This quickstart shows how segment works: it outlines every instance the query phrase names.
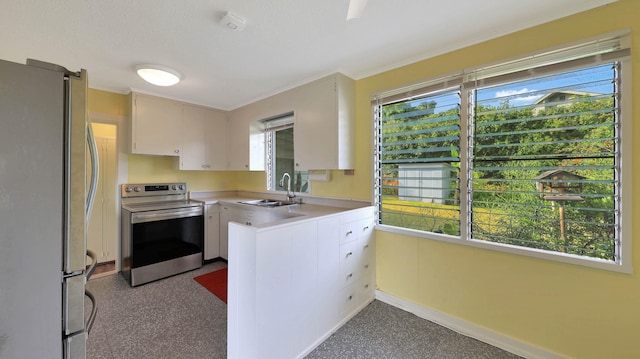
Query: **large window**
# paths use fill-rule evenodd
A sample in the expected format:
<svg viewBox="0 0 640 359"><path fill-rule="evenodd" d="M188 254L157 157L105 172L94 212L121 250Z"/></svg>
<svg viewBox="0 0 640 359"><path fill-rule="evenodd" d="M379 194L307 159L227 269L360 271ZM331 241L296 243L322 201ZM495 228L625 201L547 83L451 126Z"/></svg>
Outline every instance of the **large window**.
<svg viewBox="0 0 640 359"><path fill-rule="evenodd" d="M596 66L492 86L481 87L472 91L474 115L472 119L470 183L471 236L475 239L574 254L615 261L618 226L616 218L620 200L617 189L619 181L619 108L617 104L619 63L613 62Z"/></svg>
<svg viewBox="0 0 640 359"><path fill-rule="evenodd" d="M628 50L620 50L622 38L614 37L495 66L469 71L409 88L378 94L374 98L376 153L376 201L380 223L390 230L405 229L426 237L589 265L628 270L629 253L623 253L622 210L629 211L629 204L623 207L623 178L630 153L623 152L623 102L628 96L622 82Z"/></svg>
<svg viewBox="0 0 640 359"><path fill-rule="evenodd" d="M379 168L380 173L379 204L382 223L419 230L456 235L460 234L459 186L460 160L460 94L457 89L386 104L380 107L380 130L379 137L381 150Z"/></svg>

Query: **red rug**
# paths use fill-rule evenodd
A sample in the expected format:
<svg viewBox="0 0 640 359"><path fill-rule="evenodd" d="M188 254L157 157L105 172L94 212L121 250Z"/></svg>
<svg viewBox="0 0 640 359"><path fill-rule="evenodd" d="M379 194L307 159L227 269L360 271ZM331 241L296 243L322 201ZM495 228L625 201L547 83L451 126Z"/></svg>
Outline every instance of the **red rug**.
<svg viewBox="0 0 640 359"><path fill-rule="evenodd" d="M228 272L227 268L223 268L206 274L192 278L208 290L219 298L224 302L227 303L227 278Z"/></svg>

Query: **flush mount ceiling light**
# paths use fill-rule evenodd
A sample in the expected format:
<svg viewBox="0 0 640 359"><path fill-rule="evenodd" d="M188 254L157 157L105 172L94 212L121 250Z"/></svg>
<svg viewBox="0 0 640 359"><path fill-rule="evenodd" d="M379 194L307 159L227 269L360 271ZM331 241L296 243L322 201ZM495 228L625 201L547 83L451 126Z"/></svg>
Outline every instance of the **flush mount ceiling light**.
<svg viewBox="0 0 640 359"><path fill-rule="evenodd" d="M181 80L182 76L176 71L172 69L165 66L156 65L150 64L145 64L136 66L136 71L139 76L146 81L152 84L159 86L171 86L177 84Z"/></svg>

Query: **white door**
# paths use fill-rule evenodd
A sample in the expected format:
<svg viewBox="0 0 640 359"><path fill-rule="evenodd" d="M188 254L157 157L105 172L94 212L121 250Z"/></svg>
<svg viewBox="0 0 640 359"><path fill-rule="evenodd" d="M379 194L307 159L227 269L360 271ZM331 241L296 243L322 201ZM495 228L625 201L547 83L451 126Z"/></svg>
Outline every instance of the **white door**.
<svg viewBox="0 0 640 359"><path fill-rule="evenodd" d="M93 127L96 138L96 143L98 151L99 163L99 178L95 201L88 226L87 241L87 248L95 253L98 258L98 263L113 261L116 259L117 224L116 219L116 209L117 187L116 183L117 169L117 157L115 133L116 129L116 125L95 124L94 122Z"/></svg>

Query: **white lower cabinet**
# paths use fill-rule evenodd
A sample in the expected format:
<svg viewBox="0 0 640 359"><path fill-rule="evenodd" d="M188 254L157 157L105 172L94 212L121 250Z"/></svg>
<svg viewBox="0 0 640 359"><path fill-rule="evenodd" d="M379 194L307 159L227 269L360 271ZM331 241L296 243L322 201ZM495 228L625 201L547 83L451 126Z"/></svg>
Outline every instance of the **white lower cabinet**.
<svg viewBox="0 0 640 359"><path fill-rule="evenodd" d="M219 244L220 256L224 259L228 259L228 225L230 222L245 223L240 212L235 207L226 205L221 205L220 210Z"/></svg>
<svg viewBox="0 0 640 359"><path fill-rule="evenodd" d="M220 257L220 206L217 204L207 204L205 207L205 232L204 255L204 260L208 260Z"/></svg>
<svg viewBox="0 0 640 359"><path fill-rule="evenodd" d="M375 252L373 234L374 217L372 211L358 210L344 214L340 218L340 268L343 304L342 311L345 315L352 312L357 307L372 300L375 294Z"/></svg>
<svg viewBox="0 0 640 359"><path fill-rule="evenodd" d="M228 225L230 222L234 222L250 226L265 223L275 219L271 217L271 212L267 210L251 208L246 206L238 207L234 205L223 204L220 206L219 229L220 257L228 260Z"/></svg>
<svg viewBox="0 0 640 359"><path fill-rule="evenodd" d="M228 358L300 358L305 356L374 298L375 278L373 235L372 229L362 229L373 222L373 206L337 214L298 222L290 225L267 228L259 228L231 223L229 227L228 336ZM341 228L348 223L352 223L354 235L352 240L341 244Z"/></svg>
<svg viewBox="0 0 640 359"><path fill-rule="evenodd" d="M336 323L339 323L342 313L339 289L340 269L340 259L338 254L339 248L339 216L332 216L321 219L317 221L318 233L317 252L319 260L318 265L317 290L321 295L317 301L318 325L318 329L319 333L328 333L335 329Z"/></svg>

